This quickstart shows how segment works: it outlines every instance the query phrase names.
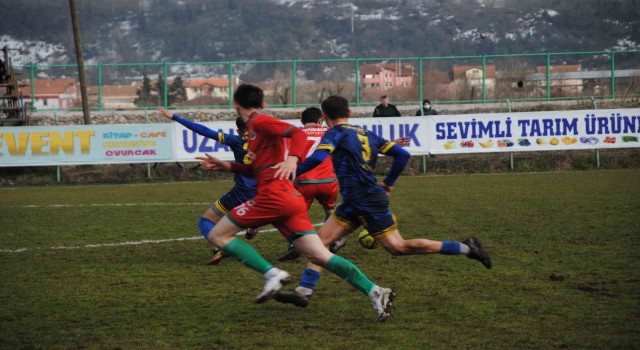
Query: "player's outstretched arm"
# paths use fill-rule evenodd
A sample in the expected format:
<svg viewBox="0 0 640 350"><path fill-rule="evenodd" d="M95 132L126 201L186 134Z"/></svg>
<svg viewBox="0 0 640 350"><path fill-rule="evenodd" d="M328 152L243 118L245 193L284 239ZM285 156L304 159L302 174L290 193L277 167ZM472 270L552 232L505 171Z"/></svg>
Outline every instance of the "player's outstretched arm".
<svg viewBox="0 0 640 350"><path fill-rule="evenodd" d="M175 121L179 123L189 129L201 135L218 141L221 140L220 132L210 129L203 125L198 123L193 122L187 119L181 117L164 108L158 108L157 111L162 115L167 118Z"/></svg>
<svg viewBox="0 0 640 350"><path fill-rule="evenodd" d="M393 157L393 161L390 169L387 175L383 181L390 189L393 185L406 166L410 158L410 153L396 144L384 153L385 154Z"/></svg>
<svg viewBox="0 0 640 350"><path fill-rule="evenodd" d="M173 113L170 111L164 108L158 108L157 111L163 116L168 119L172 120L173 118Z"/></svg>
<svg viewBox="0 0 640 350"><path fill-rule="evenodd" d="M231 171L232 167L231 162L221 160L212 156L208 154L205 154L205 157L196 157L196 159L200 160L202 165L208 170L217 171L223 170L224 171Z"/></svg>

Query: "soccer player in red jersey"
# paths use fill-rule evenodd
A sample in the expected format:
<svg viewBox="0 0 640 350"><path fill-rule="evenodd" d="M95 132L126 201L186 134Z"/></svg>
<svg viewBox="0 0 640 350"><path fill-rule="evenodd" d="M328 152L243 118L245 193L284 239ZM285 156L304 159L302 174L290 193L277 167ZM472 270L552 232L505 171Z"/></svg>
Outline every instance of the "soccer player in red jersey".
<svg viewBox="0 0 640 350"><path fill-rule="evenodd" d="M351 262L330 252L323 244L309 219L304 200L289 179L295 177L298 160L302 158L306 139L304 132L292 125L281 121L271 116L257 112L265 107L263 90L258 87L242 83L233 95L235 109L248 126L248 150L254 155L251 165L223 161L208 155L204 157L198 157L206 168L213 170L225 170L240 173L253 173L257 181L257 196L236 207L219 221L208 234L207 239L213 244L252 269L263 274L265 279L263 291L256 297L256 302L262 303L272 298L283 285L291 280L289 273L273 266L262 257L253 247L244 241L235 237L235 233L249 227L256 227L273 224L289 242L312 262L327 269L345 280L358 290L369 297L376 312L378 321L383 321L388 317L395 294L391 289L377 286ZM285 147L284 138L291 138L291 147L285 160Z"/></svg>
<svg viewBox="0 0 640 350"><path fill-rule="evenodd" d="M306 173L296 178L294 182L294 187L303 195L308 211L315 199L325 210L325 220L329 218L334 209L338 196L338 185L331 160L329 157L318 166ZM328 128L321 125L323 122L322 111L316 107L309 107L302 112L300 120L303 126L302 130L306 135L307 142L303 153L305 158L314 152ZM288 250L278 261L294 260L300 255L291 244ZM336 253L346 242L346 236L332 243L329 248L331 252Z"/></svg>

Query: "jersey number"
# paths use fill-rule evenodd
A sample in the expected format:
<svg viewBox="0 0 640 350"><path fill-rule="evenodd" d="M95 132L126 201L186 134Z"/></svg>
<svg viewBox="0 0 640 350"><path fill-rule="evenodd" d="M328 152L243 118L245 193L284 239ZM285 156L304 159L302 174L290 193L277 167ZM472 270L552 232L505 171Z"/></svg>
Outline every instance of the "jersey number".
<svg viewBox="0 0 640 350"><path fill-rule="evenodd" d="M307 139L309 141L313 141L313 145L310 148L308 152L305 157L305 159L309 157L315 150L319 144L321 140L321 137L315 136L308 136Z"/></svg>
<svg viewBox="0 0 640 350"><path fill-rule="evenodd" d="M371 152L368 136L364 135L357 134L358 138L360 141L363 149L362 152L362 156L365 162L370 162Z"/></svg>

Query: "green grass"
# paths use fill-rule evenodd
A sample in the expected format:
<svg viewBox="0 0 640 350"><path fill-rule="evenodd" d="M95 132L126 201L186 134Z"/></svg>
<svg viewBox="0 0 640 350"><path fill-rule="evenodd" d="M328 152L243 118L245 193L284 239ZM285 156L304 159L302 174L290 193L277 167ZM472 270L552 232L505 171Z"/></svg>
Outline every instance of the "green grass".
<svg viewBox="0 0 640 350"><path fill-rule="evenodd" d="M252 303L262 286L262 276L227 258L219 266L206 266L210 245L199 236L195 224L200 214L233 184L227 181L154 184L0 188L0 347L4 349L60 349L64 348L113 349L281 349L564 348L635 348L640 340L640 228L640 170L433 176L405 176L400 179L391 199L404 238L423 237L440 240L460 240L474 233L493 256L494 270L485 270L480 264L460 256L420 256L392 257L381 249L362 250L353 238L341 252L380 285L393 287L398 293L394 318L383 324L374 323L375 314L366 298L337 277L327 274L322 277L310 306L302 309L273 302L260 305ZM266 232L251 242L269 260L274 260L287 249L279 234ZM298 277L304 267L303 260L276 264ZM89 245L170 239L163 243L85 247ZM310 212L313 222L321 222L321 209L315 205Z"/></svg>

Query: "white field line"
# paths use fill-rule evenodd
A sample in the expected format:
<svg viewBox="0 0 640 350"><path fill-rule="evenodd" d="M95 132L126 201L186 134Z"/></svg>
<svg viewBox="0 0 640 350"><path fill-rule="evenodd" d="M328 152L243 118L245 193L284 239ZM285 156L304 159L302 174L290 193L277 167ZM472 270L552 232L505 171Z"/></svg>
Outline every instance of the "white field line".
<svg viewBox="0 0 640 350"><path fill-rule="evenodd" d="M131 241L114 243L94 244L90 244L79 246L57 246L46 248L27 248L5 249L0 249L0 253L19 253L38 250L74 250L90 248L116 247L119 246L129 246L149 244L157 244L171 242L189 241L203 239L201 235L197 236L178 238L171 239L151 240ZM264 230L261 230L260 233L267 232L276 232L276 229L268 229ZM243 236L245 231L241 231L235 234L238 236ZM315 227L322 225L324 223L314 223Z"/></svg>

